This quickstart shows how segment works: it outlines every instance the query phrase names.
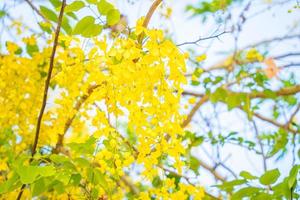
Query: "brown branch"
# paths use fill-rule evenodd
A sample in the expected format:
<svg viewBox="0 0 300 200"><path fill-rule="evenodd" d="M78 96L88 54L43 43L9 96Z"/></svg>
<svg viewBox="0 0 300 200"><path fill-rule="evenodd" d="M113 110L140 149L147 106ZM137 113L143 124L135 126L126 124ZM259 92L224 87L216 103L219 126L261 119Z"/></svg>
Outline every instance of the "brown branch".
<svg viewBox="0 0 300 200"><path fill-rule="evenodd" d="M163 0L155 0L149 10L147 14L143 23L143 27L146 28L147 28L151 18L154 12ZM144 35L142 32L138 37L138 43L141 44L144 37Z"/></svg>
<svg viewBox="0 0 300 200"><path fill-rule="evenodd" d="M279 96L286 96L295 94L299 92L300 92L300 85L297 85L293 86L282 88L276 91L274 91L274 95ZM266 98L270 97L263 92L254 92L252 93L246 93L251 99L254 98Z"/></svg>
<svg viewBox="0 0 300 200"><path fill-rule="evenodd" d="M210 166L201 160L199 159L197 159L199 163L199 165L206 169L208 171L217 179L223 182L226 181L226 178L221 175L216 171L214 167Z"/></svg>
<svg viewBox="0 0 300 200"><path fill-rule="evenodd" d="M189 177L179 174L176 172L164 167L160 165L158 167L162 169L165 172L167 172L181 178L183 178L191 185L195 187L197 186L191 182ZM211 199L216 200L220 200L220 198L213 195L205 191L205 195L210 197Z"/></svg>
<svg viewBox="0 0 300 200"><path fill-rule="evenodd" d="M34 141L31 151L31 158L30 162L34 159L32 159L36 152L36 150L38 143L40 132L41 124L46 105L48 94L49 87L50 85L51 75L53 70L55 54L56 54L56 50L58 43L58 39L60 32L61 24L63 16L65 5L66 7L66 0L63 0L59 15L56 31L55 32L55 36L52 51L50 59L50 62L48 71L47 78L45 82L44 93L42 102L42 106L40 110L38 118L37 123ZM20 200L22 196L26 184L23 184L17 197L17 200Z"/></svg>
<svg viewBox="0 0 300 200"><path fill-rule="evenodd" d="M292 123L293 119L299 111L300 109L300 103L299 103L296 109L291 115L289 119L285 125L287 127Z"/></svg>
<svg viewBox="0 0 300 200"><path fill-rule="evenodd" d="M201 106L210 99L208 95L199 94L191 92L185 92L182 94L187 95L197 96L196 97L202 96L202 97L194 106L183 123L181 125L182 127L186 127L191 121L193 117ZM286 96L295 94L299 92L300 92L300 85L294 85L296 86L286 87L273 92L277 96ZM263 92L254 92L252 93L243 93L246 95L251 99L258 98L271 98ZM283 124L279 124L278 122L268 119L263 120L268 121L274 125L278 127L284 128L289 131L295 134L298 132L293 129L287 127ZM229 95L234 94L244 94L242 93L241 93L229 91ZM254 113L254 115L258 115L261 119L265 118L258 114Z"/></svg>
<svg viewBox="0 0 300 200"><path fill-rule="evenodd" d="M186 127L190 122L197 111L201 106L202 105L209 100L209 99L208 95L204 95L194 106L190 112L187 117L181 125L182 127Z"/></svg>
<svg viewBox="0 0 300 200"><path fill-rule="evenodd" d="M130 189L134 194L138 194L139 193L139 189L129 180L128 180L126 176L121 176L120 178Z"/></svg>
<svg viewBox="0 0 300 200"><path fill-rule="evenodd" d="M74 113L72 117L68 118L65 124L63 134L59 134L58 137L58 139L55 147L52 152L54 153L58 153L62 150L63 146L63 143L64 137L70 127L78 112L81 107L84 103L91 95L94 91L94 90L98 88L101 84L97 85L92 85L88 88L87 93L87 94L82 95L77 102L74 108L75 111L76 109L76 113Z"/></svg>
<svg viewBox="0 0 300 200"><path fill-rule="evenodd" d="M290 132L294 134L298 134L298 131L295 130L290 128L291 127L286 127L285 124L282 124L272 119L266 117L258 113L253 113L254 116L264 121L268 122L273 125L279 128L281 128Z"/></svg>
<svg viewBox="0 0 300 200"><path fill-rule="evenodd" d="M63 0L59 16L58 21L57 28L56 28L54 41L51 55L50 60L50 64L49 66L47 78L45 82L45 85L43 98L42 105L38 118L37 125L36 129L34 142L33 144L31 153L33 157L35 155L38 142L39 138L41 124L42 120L46 105L50 83L52 73L54 64L54 60L58 43L58 40L60 32L63 15L64 9L66 5L66 0Z"/></svg>
<svg viewBox="0 0 300 200"><path fill-rule="evenodd" d="M296 85L294 86L293 86L282 88L276 91L273 91L274 95L277 96L287 96L296 94L300 92L300 85ZM255 92L249 93L239 92L235 92L228 90L229 94L234 94L232 95L239 94L244 94L250 98L250 99L261 98L270 98L269 95L265 94L265 92ZM181 94L189 96L201 97L204 97L205 95L203 94L189 91L185 91Z"/></svg>
<svg viewBox="0 0 300 200"><path fill-rule="evenodd" d="M186 91L182 92L183 97L184 96L188 96L201 97L201 98L205 95L203 94L202 94L190 91Z"/></svg>

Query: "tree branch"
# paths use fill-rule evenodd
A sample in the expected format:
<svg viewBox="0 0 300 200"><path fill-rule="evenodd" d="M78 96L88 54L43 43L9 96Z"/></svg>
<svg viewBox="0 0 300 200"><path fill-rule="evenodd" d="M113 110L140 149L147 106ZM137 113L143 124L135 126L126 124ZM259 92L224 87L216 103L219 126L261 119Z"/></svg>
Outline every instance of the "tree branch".
<svg viewBox="0 0 300 200"><path fill-rule="evenodd" d="M147 14L143 23L143 27L146 28L147 28L151 18L154 12L163 0L155 0L149 10ZM138 40L137 38L139 44L141 44L144 37L144 34L142 33L138 36Z"/></svg>
<svg viewBox="0 0 300 200"><path fill-rule="evenodd" d="M186 91L187 92L183 92L184 95L190 95L198 97L202 97L194 106L188 115L186 119L182 124L181 126L184 127L186 127L190 122L197 111L200 107L202 105L209 100L209 96L207 95L200 94ZM276 91L274 91L274 95L279 96L286 96L295 94L299 92L300 92L300 85L296 85L294 86L282 88ZM244 94L250 98L250 99L259 98L268 98L270 97L263 92L244 93L240 92L234 92L227 90L229 91L229 95L234 94ZM290 129L290 131L295 132L293 129ZM279 125L282 126L284 125Z"/></svg>
<svg viewBox="0 0 300 200"><path fill-rule="evenodd" d="M209 99L208 95L204 95L194 106L190 112L187 117L181 125L182 127L186 127L190 122L197 111L201 106L202 105L209 100Z"/></svg>
<svg viewBox="0 0 300 200"><path fill-rule="evenodd" d="M42 106L38 117L35 135L35 137L31 152L32 156L34 156L35 155L38 142L39 138L41 124L42 120L46 105L50 83L52 73L53 69L55 56L58 43L58 40L60 32L63 15L64 9L66 5L66 0L63 0L59 16L58 21L57 28L56 28L54 41L51 55L50 59L50 63L47 76L45 83L44 92L42 103Z"/></svg>
<svg viewBox="0 0 300 200"><path fill-rule="evenodd" d="M66 0L63 0L59 15L57 26L55 33L55 36L53 44L52 52L51 54L49 67L47 77L45 82L44 93L42 102L42 106L40 110L37 122L35 136L33 145L31 151L31 155L32 157L30 161L31 162L34 155L35 155L40 133L40 129L42 120L46 105L48 94L49 87L50 85L51 75L53 70L55 54L56 54L56 50L58 43L58 39L59 37L62 20L65 6L66 6ZM16 199L19 200L21 199L26 184L23 184L18 195Z"/></svg>
<svg viewBox="0 0 300 200"><path fill-rule="evenodd" d="M257 113L253 113L254 116L262 120L270 123L271 124L272 124L277 127L280 128L284 129L292 133L296 134L299 133L295 130L290 128L291 127L286 127L285 124L282 124L274 120L261 115L262 114Z"/></svg>
<svg viewBox="0 0 300 200"><path fill-rule="evenodd" d="M219 38L219 36L220 36L227 33L231 33L231 31L224 31L218 34L207 37L199 37L197 40L189 42L185 42L175 45L179 47L179 46L188 45L196 44L201 41L207 40L215 38Z"/></svg>
<svg viewBox="0 0 300 200"><path fill-rule="evenodd" d="M25 1L32 9L34 11L45 21L49 23L50 23L48 19L43 15L37 7L35 7L35 5L29 0L25 0Z"/></svg>
<svg viewBox="0 0 300 200"><path fill-rule="evenodd" d="M52 152L55 153L57 153L61 151L62 150L64 137L71 125L79 110L84 103L91 95L94 91L96 89L102 85L100 84L98 85L92 85L88 88L87 93L87 94L82 95L77 102L74 108L76 110L76 114L75 112L72 117L68 118L66 122L64 127L64 131L63 134L59 134L57 142L55 147Z"/></svg>

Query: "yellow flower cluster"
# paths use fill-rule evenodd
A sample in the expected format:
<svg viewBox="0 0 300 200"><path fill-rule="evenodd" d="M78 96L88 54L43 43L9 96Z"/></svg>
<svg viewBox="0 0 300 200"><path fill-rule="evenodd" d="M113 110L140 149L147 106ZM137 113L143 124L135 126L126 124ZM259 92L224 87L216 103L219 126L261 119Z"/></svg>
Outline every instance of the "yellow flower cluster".
<svg viewBox="0 0 300 200"><path fill-rule="evenodd" d="M253 48L249 50L246 53L246 59L250 62L262 62L264 59L263 55L261 55L261 54L257 49Z"/></svg>
<svg viewBox="0 0 300 200"><path fill-rule="evenodd" d="M92 160L98 171L105 175L106 188L98 186L98 196L111 194L111 199L119 199L125 194L118 180L118 188L115 179L123 180L126 174L131 171L133 162L140 166L142 179L152 181L160 172L161 161L166 158L173 161L174 170L181 174L184 164L181 158L185 151L180 139L184 132L180 125L184 117L179 113L182 85L187 82L184 76L185 68L185 57L170 40L165 39L161 30L149 30L142 27L143 19L138 22L136 29L136 35L144 34L147 39L143 46L133 38L118 38L113 41L108 41L104 38L100 40L94 39L88 51L81 49L81 41L77 38L62 35L59 40L49 95L41 129L39 148L48 146L54 148L58 141L59 135L64 135L64 146L67 150L67 155L73 159L82 156L81 152L74 150L74 145L88 140L92 137L98 139L89 147L94 148L92 155L85 155L85 159ZM9 41L7 48L8 54L0 56L0 131L11 130L16 137L15 154L21 154L28 151L33 140L37 118L41 105L44 84L47 73L51 51L51 46L45 48L40 52L36 52L32 57L16 55L16 51L21 47ZM203 195L202 188L182 184L175 190L174 182L167 178L161 190L155 189L139 195L154 196L169 199L177 195L185 198L190 195L200 199ZM119 127L118 123L126 124L129 132L134 135L135 141L128 142L130 136ZM28 37L23 40L24 44L35 45L36 41L34 37ZM76 195L81 194L79 189L69 188L69 193ZM7 170L6 160L0 163L0 169ZM78 165L82 174L88 174L87 170ZM171 193L169 188L173 188Z"/></svg>

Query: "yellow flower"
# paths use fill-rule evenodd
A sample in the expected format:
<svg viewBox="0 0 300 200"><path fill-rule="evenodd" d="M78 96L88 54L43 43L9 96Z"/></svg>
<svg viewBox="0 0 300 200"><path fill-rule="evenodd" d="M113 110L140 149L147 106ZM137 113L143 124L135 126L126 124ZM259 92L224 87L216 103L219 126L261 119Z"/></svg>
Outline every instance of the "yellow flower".
<svg viewBox="0 0 300 200"><path fill-rule="evenodd" d="M190 104L194 104L196 102L196 98L194 97L192 97L188 100Z"/></svg>
<svg viewBox="0 0 300 200"><path fill-rule="evenodd" d="M140 35L143 31L144 32L145 29L143 25L145 18L146 17L141 17L141 18L137 20L135 30L136 35Z"/></svg>
<svg viewBox="0 0 300 200"><path fill-rule="evenodd" d="M33 46L36 45L36 39L34 35L32 35L32 36L24 38L23 37L23 41L25 44Z"/></svg>
<svg viewBox="0 0 300 200"><path fill-rule="evenodd" d="M256 61L261 62L265 59L264 58L257 50L258 49L253 48L251 49L246 52L246 59L250 62L258 62Z"/></svg>
<svg viewBox="0 0 300 200"><path fill-rule="evenodd" d="M206 60L207 57L206 54L203 54L198 56L197 55L196 60L197 62L201 62L205 60Z"/></svg>
<svg viewBox="0 0 300 200"><path fill-rule="evenodd" d="M9 41L7 42L6 43L6 47L9 53L11 54L15 54L16 52L20 47L15 43Z"/></svg>

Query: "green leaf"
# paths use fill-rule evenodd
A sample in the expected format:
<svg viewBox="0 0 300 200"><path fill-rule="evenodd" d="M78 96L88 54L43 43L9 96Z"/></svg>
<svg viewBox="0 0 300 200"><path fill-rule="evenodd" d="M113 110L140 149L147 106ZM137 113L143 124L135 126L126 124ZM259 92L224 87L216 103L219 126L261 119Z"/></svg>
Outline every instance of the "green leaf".
<svg viewBox="0 0 300 200"><path fill-rule="evenodd" d="M228 96L227 101L228 109L230 110L241 105L242 99L243 101L242 94L229 93Z"/></svg>
<svg viewBox="0 0 300 200"><path fill-rule="evenodd" d="M194 138L191 142L191 146L198 146L202 144L204 140L204 138L205 137L202 136Z"/></svg>
<svg viewBox="0 0 300 200"><path fill-rule="evenodd" d="M38 24L43 31L50 34L52 33L52 31L50 27L43 25L45 24L39 23Z"/></svg>
<svg viewBox="0 0 300 200"><path fill-rule="evenodd" d="M58 18L55 12L51 10L44 6L40 6L40 10L43 16L47 18L49 20L55 22L57 22Z"/></svg>
<svg viewBox="0 0 300 200"><path fill-rule="evenodd" d="M191 85L196 86L200 85L200 82L198 81L192 80L191 83Z"/></svg>
<svg viewBox="0 0 300 200"><path fill-rule="evenodd" d="M282 151L287 144L288 142L288 133L283 129L279 129L278 133L276 134L275 143L272 150L269 154L269 156L272 156L279 152L281 149Z"/></svg>
<svg viewBox="0 0 300 200"><path fill-rule="evenodd" d="M90 163L87 159L79 157L77 158L75 158L74 161L76 163L81 167L83 168L86 167L90 166Z"/></svg>
<svg viewBox="0 0 300 200"><path fill-rule="evenodd" d="M75 1L70 4L66 6L65 11L66 13L70 12L74 12L79 10L85 6L85 3L81 1Z"/></svg>
<svg viewBox="0 0 300 200"><path fill-rule="evenodd" d="M158 188L162 187L163 183L159 176L155 176L157 177L154 177L152 181L152 185L157 188Z"/></svg>
<svg viewBox="0 0 300 200"><path fill-rule="evenodd" d="M17 173L13 173L11 177L7 180L1 183L0 184L0 195L4 193L6 193L12 191L18 187L20 186L16 183L20 183L19 181L19 177Z"/></svg>
<svg viewBox="0 0 300 200"><path fill-rule="evenodd" d="M291 188L288 187L288 177L286 177L282 182L274 186L272 186L272 190L273 190L275 195L280 196L285 196L287 200L290 197L291 193Z"/></svg>
<svg viewBox="0 0 300 200"><path fill-rule="evenodd" d="M117 24L119 22L120 18L120 13L117 9L113 9L109 11L107 15L107 24L111 26Z"/></svg>
<svg viewBox="0 0 300 200"><path fill-rule="evenodd" d="M34 182L36 178L39 174L38 167L36 166L19 166L19 169L18 167L17 172L20 177L20 179L23 184L29 184Z"/></svg>
<svg viewBox="0 0 300 200"><path fill-rule="evenodd" d="M70 184L74 186L78 186L80 182L82 177L81 176L80 174L72 174L70 180Z"/></svg>
<svg viewBox="0 0 300 200"><path fill-rule="evenodd" d="M98 0L86 0L87 2L93 4L97 4Z"/></svg>
<svg viewBox="0 0 300 200"><path fill-rule="evenodd" d="M7 13L3 10L0 10L0 19L4 17L6 14Z"/></svg>
<svg viewBox="0 0 300 200"><path fill-rule="evenodd" d="M87 180L91 183L96 185L99 184L105 189L107 189L107 181L105 179L104 175L97 169L92 168L88 168L87 171Z"/></svg>
<svg viewBox="0 0 300 200"><path fill-rule="evenodd" d="M280 173L278 169L272 169L274 170L269 170L264 173L260 178L259 180L261 184L265 185L269 185L275 183L279 177L280 175Z"/></svg>
<svg viewBox="0 0 300 200"><path fill-rule="evenodd" d="M87 37L87 38L99 35L100 34L102 30L102 26L100 25L94 24L95 20L95 18L91 16L87 16L83 18L76 24L76 25L73 31L74 36L75 35L79 34L83 36L83 37Z"/></svg>
<svg viewBox="0 0 300 200"><path fill-rule="evenodd" d="M194 173L198 175L199 173L198 168L199 170L199 162L197 158L193 156L190 156L189 164L190 170L191 168L194 172Z"/></svg>
<svg viewBox="0 0 300 200"><path fill-rule="evenodd" d="M219 101L226 101L228 95L227 91L223 88L219 87L220 88L216 89L216 91L210 95L210 99L212 102L213 103L217 103Z"/></svg>
<svg viewBox="0 0 300 200"><path fill-rule="evenodd" d="M26 49L27 53L31 56L35 55L33 54L39 51L39 49L37 45L26 45Z"/></svg>
<svg viewBox="0 0 300 200"><path fill-rule="evenodd" d="M54 6L52 7L57 8L61 6L61 1L59 0L50 0L50 3Z"/></svg>
<svg viewBox="0 0 300 200"><path fill-rule="evenodd" d="M252 174L246 171L241 171L240 174L240 176L246 179L250 180L257 179L257 177L252 175Z"/></svg>
<svg viewBox="0 0 300 200"><path fill-rule="evenodd" d="M73 31L74 36L75 35L78 34L82 34L88 26L92 26L90 25L94 24L95 20L95 18L91 16L87 16L83 18L76 24L76 25Z"/></svg>
<svg viewBox="0 0 300 200"><path fill-rule="evenodd" d="M288 179L288 186L290 189L294 187L295 185L298 174L298 173L300 166L300 165L296 165L291 169Z"/></svg>
<svg viewBox="0 0 300 200"><path fill-rule="evenodd" d="M45 183L45 179L43 178L41 178L39 179L33 183L32 188L32 196L37 196L41 194L48 189L47 188L47 187Z"/></svg>
<svg viewBox="0 0 300 200"><path fill-rule="evenodd" d="M53 183L55 183L53 187L58 194L60 194L64 193L65 189L64 184L62 182L55 180L55 182Z"/></svg>
<svg viewBox="0 0 300 200"><path fill-rule="evenodd" d="M254 195L254 194L259 192L260 190L259 188L253 187L246 187L248 188L243 188L233 193L232 197L230 198L233 200L239 200L245 197L250 197Z"/></svg>
<svg viewBox="0 0 300 200"><path fill-rule="evenodd" d="M247 182L245 179L236 179L236 180L225 182L221 185L216 186L223 190L228 192L232 192L235 186L241 185Z"/></svg>
<svg viewBox="0 0 300 200"><path fill-rule="evenodd" d="M66 33L70 35L72 32L72 28L69 23L68 18L64 16L62 20L62 25L61 23L62 28Z"/></svg>
<svg viewBox="0 0 300 200"><path fill-rule="evenodd" d="M69 158L63 155L52 154L50 157L50 158L53 162L58 163L68 162L69 160Z"/></svg>
<svg viewBox="0 0 300 200"><path fill-rule="evenodd" d="M110 3L105 0L100 0L100 1L97 5L98 10L100 14L104 15L108 15L109 11L115 8L114 7L111 3Z"/></svg>
<svg viewBox="0 0 300 200"><path fill-rule="evenodd" d="M39 167L38 171L41 176L44 177L53 176L56 172L55 167L50 165L49 166L45 166Z"/></svg>

